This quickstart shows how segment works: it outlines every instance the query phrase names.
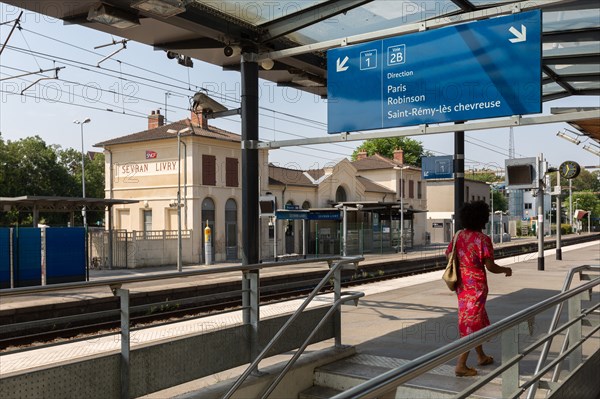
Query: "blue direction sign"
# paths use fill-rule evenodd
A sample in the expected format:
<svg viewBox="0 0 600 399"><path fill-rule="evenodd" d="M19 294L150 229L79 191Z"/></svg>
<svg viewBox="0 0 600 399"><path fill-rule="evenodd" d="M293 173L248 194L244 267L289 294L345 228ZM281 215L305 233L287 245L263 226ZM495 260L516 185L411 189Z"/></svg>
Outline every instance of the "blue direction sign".
<svg viewBox="0 0 600 399"><path fill-rule="evenodd" d="M328 50L328 132L333 133L469 120L515 115L521 115L541 112L541 12L537 10L468 23L335 49Z"/></svg>
<svg viewBox="0 0 600 399"><path fill-rule="evenodd" d="M453 156L449 156L442 156L426 157L422 157L422 179L426 180L429 179L434 179L453 178Z"/></svg>

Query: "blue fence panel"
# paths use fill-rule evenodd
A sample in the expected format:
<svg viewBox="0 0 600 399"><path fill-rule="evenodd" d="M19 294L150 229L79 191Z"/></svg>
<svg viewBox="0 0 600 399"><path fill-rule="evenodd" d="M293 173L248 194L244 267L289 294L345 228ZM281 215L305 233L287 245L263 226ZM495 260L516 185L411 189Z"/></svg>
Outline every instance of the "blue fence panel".
<svg viewBox="0 0 600 399"><path fill-rule="evenodd" d="M85 228L48 228L46 231L46 280L47 284L52 284L68 282L82 281L86 281L85 252Z"/></svg>
<svg viewBox="0 0 600 399"><path fill-rule="evenodd" d="M41 228L17 228L13 230L14 236L13 240L15 247L14 253L16 254L14 263L15 271L15 287L41 285Z"/></svg>
<svg viewBox="0 0 600 399"><path fill-rule="evenodd" d="M0 228L0 289L10 288L10 228Z"/></svg>

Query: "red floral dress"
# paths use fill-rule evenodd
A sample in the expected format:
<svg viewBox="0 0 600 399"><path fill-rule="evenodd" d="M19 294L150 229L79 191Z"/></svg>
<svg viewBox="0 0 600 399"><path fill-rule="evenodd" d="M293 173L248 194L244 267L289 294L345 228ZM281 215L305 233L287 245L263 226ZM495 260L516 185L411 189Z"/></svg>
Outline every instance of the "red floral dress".
<svg viewBox="0 0 600 399"><path fill-rule="evenodd" d="M461 230L456 244L458 252L460 268L460 273L456 291L458 298L458 329L461 337L468 335L490 325L490 322L485 307L488 291L486 272L484 259L488 258L494 260L492 243L489 237L481 232L469 230ZM445 252L447 256L452 250L452 241Z"/></svg>

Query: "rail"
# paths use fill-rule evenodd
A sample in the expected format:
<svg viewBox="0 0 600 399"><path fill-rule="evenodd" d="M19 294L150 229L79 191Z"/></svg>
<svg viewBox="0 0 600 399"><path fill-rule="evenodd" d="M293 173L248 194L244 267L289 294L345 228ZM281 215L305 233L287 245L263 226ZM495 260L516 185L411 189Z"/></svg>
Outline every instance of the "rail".
<svg viewBox="0 0 600 399"><path fill-rule="evenodd" d="M344 266L350 264L355 264L364 258L360 257L347 257L340 260L333 264L328 272L316 286L305 300L264 348L225 394L222 399L229 399L243 383L250 374L257 369L258 365L267 355L267 354L281 338L293 323L300 315L328 282L332 278L334 278L334 303L316 327L312 331L298 350L267 389L261 398L266 399L289 369L305 349L312 338L322 325L331 315L335 311L344 303L350 300L357 300L365 294L359 292L351 293L347 293L346 298L342 298L341 287L341 271ZM340 334L336 332L335 343L336 347L341 347ZM339 322L336 327L339 329Z"/></svg>
<svg viewBox="0 0 600 399"><path fill-rule="evenodd" d="M568 291L575 275L579 273L580 281L590 277L582 273L585 271L600 271L600 266L583 265L578 267L572 268L569 272L564 282L561 292L565 292ZM552 344L552 338L550 338L544 345L539 359L535 369L535 374L539 373L543 365L547 359L551 344ZM556 308L551 322L549 327L548 334L551 334L557 327L563 307L563 303L560 303ZM535 397L535 393L537 389L537 385L532 385L526 399L532 399ZM551 380L553 382L557 380L559 372L559 365L557 365ZM568 345L568 334L567 334L564 341L565 345Z"/></svg>
<svg viewBox="0 0 600 399"><path fill-rule="evenodd" d="M502 346L502 365L455 396L457 398L467 397L501 374L502 378L502 398L516 398L524 393L554 367L568 358L572 365L581 363L582 355L582 344L600 330L600 325L593 326L587 334L583 335L581 327L585 318L600 308L599 302L587 309L581 309L581 302L586 294L590 295L592 289L600 285L600 277L596 277L592 281L558 294L479 331L418 358L400 367L391 370L335 396L331 399L363 399L379 397L394 390L399 386L424 373L500 335ZM518 362L536 349L567 329L571 344L551 362L520 385L519 367ZM540 313L555 306L561 306L565 301L569 309L569 319L525 348L519 350L519 332L522 327L531 328L530 322ZM594 270L598 267L583 266ZM575 367L570 367L572 372Z"/></svg>

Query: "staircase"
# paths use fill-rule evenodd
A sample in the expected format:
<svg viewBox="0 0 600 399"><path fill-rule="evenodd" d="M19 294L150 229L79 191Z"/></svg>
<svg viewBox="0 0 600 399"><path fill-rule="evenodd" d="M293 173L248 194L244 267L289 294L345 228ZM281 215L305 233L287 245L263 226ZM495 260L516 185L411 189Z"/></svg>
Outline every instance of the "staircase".
<svg viewBox="0 0 600 399"><path fill-rule="evenodd" d="M391 369L399 367L409 362L409 360L363 354L359 354L325 365L315 369L313 380L313 386L299 394L298 399L328 399L365 381L373 378ZM478 377L465 377L461 378L454 375L454 366L442 365L414 379L398 388L394 399L418 399L449 398L454 396L475 382ZM501 397L501 383L500 379L494 379L470 398L496 398ZM492 370L494 366L478 367L479 376L486 374L487 369Z"/></svg>

